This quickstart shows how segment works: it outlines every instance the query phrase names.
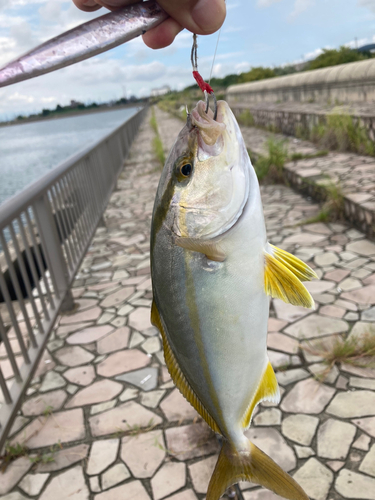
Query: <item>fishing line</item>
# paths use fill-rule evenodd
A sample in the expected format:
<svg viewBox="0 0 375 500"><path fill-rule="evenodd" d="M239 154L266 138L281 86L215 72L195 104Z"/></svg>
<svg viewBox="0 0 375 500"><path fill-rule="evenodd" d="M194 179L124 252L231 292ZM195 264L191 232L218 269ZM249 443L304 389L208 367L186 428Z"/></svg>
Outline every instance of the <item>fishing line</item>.
<svg viewBox="0 0 375 500"><path fill-rule="evenodd" d="M210 83L214 66L214 64L216 57L218 47L221 31L222 28L220 28L218 35L217 41L213 58L210 74L209 79L209 85Z"/></svg>

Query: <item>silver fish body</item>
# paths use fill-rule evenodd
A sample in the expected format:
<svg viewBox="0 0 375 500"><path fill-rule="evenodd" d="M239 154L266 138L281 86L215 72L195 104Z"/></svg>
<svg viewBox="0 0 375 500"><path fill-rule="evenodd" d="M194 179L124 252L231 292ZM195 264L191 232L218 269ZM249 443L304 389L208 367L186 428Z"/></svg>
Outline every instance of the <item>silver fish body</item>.
<svg viewBox="0 0 375 500"><path fill-rule="evenodd" d="M154 300L152 320L162 333L167 366L177 386L214 430L224 436L224 444L207 493L207 500L218 500L228 486L240 480L250 480L257 482L290 499L307 499L301 488L270 459L254 446L243 433L249 427L254 406L264 399L278 401L279 395L278 386L267 356L267 324L269 312L269 300L265 288L265 277L271 275L265 267L265 260L269 259L271 267L274 262L273 250L267 242L265 225L258 181L246 150L240 129L229 107L224 101L219 101L218 124L204 113L203 103L199 103L179 135L163 170L155 200L151 239L151 262ZM286 283L286 294L290 293L290 283Z"/></svg>

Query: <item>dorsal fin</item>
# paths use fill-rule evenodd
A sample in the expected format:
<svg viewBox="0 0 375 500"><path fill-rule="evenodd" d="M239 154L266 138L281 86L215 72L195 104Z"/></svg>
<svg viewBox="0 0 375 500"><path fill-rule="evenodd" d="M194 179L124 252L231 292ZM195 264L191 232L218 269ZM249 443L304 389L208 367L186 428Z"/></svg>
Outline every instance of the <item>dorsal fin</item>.
<svg viewBox="0 0 375 500"><path fill-rule="evenodd" d="M257 404L264 400L266 400L277 403L279 402L280 396L278 383L272 366L269 361L266 369L263 374L255 395L249 405L246 411L242 421L242 425L244 429L247 429L250 425L253 412Z"/></svg>
<svg viewBox="0 0 375 500"><path fill-rule="evenodd" d="M166 365L172 379L176 386L185 398L195 409L207 423L215 433L222 434L217 424L205 408L189 384L179 365L171 348L161 320L159 312L154 301L153 300L151 311L151 321L153 325L157 327L161 334L163 342L164 354Z"/></svg>

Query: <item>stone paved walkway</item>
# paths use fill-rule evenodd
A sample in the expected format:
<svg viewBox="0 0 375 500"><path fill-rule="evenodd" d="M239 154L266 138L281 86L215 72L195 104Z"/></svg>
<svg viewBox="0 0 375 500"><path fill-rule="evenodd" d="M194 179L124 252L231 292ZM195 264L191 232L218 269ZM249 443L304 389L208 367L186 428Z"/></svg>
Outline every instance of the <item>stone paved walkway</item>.
<svg viewBox="0 0 375 500"><path fill-rule="evenodd" d="M151 148L153 133L148 121L142 127L105 214L106 228L99 228L72 288L78 307L74 313L60 318L12 430L10 442L25 444L31 453L11 463L0 477L0 499L85 500L202 500L218 453L215 436L173 386L164 364L159 335L150 323L151 290L148 243L153 199L159 175ZM282 393L281 405L260 404L249 434L250 439L296 478L313 500L375 499L375 370L344 365L332 368L321 384L315 377L325 370L321 358L301 349L301 345L323 339L328 343L337 335L361 335L375 326L375 246L359 232L344 224L326 224L296 225L319 211L319 207L283 185L261 188L270 241L298 255L315 268L321 280L307 284L318 306L314 312L272 300L269 324L269 357L276 370ZM182 123L157 110L160 135L168 148ZM245 500L274 500L278 497L251 484L243 484Z"/></svg>
<svg viewBox="0 0 375 500"><path fill-rule="evenodd" d="M285 164L285 169L288 181L296 188L305 192L315 192L317 186L320 191L325 186L333 185L338 186L344 197L345 203L345 216L357 227L365 232L374 240L375 236L375 161L373 157L359 155L352 153L343 153L331 151L325 156L313 158L305 158L295 161L291 161ZM313 155L320 151L318 147L310 142L284 136L280 134L273 134L267 131L252 127L242 127L244 138L248 148L258 154L264 154L267 139L272 136L279 140L284 140L289 153L300 153L304 155Z"/></svg>

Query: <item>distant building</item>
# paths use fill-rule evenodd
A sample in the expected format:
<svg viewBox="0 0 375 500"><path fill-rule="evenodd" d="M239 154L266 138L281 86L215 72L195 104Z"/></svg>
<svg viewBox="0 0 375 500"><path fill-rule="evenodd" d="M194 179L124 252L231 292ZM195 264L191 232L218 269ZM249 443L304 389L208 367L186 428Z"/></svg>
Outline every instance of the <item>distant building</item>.
<svg viewBox="0 0 375 500"><path fill-rule="evenodd" d="M171 88L167 85L164 86L159 88L152 89L151 92L151 97L156 97L164 95L170 92L171 90Z"/></svg>

